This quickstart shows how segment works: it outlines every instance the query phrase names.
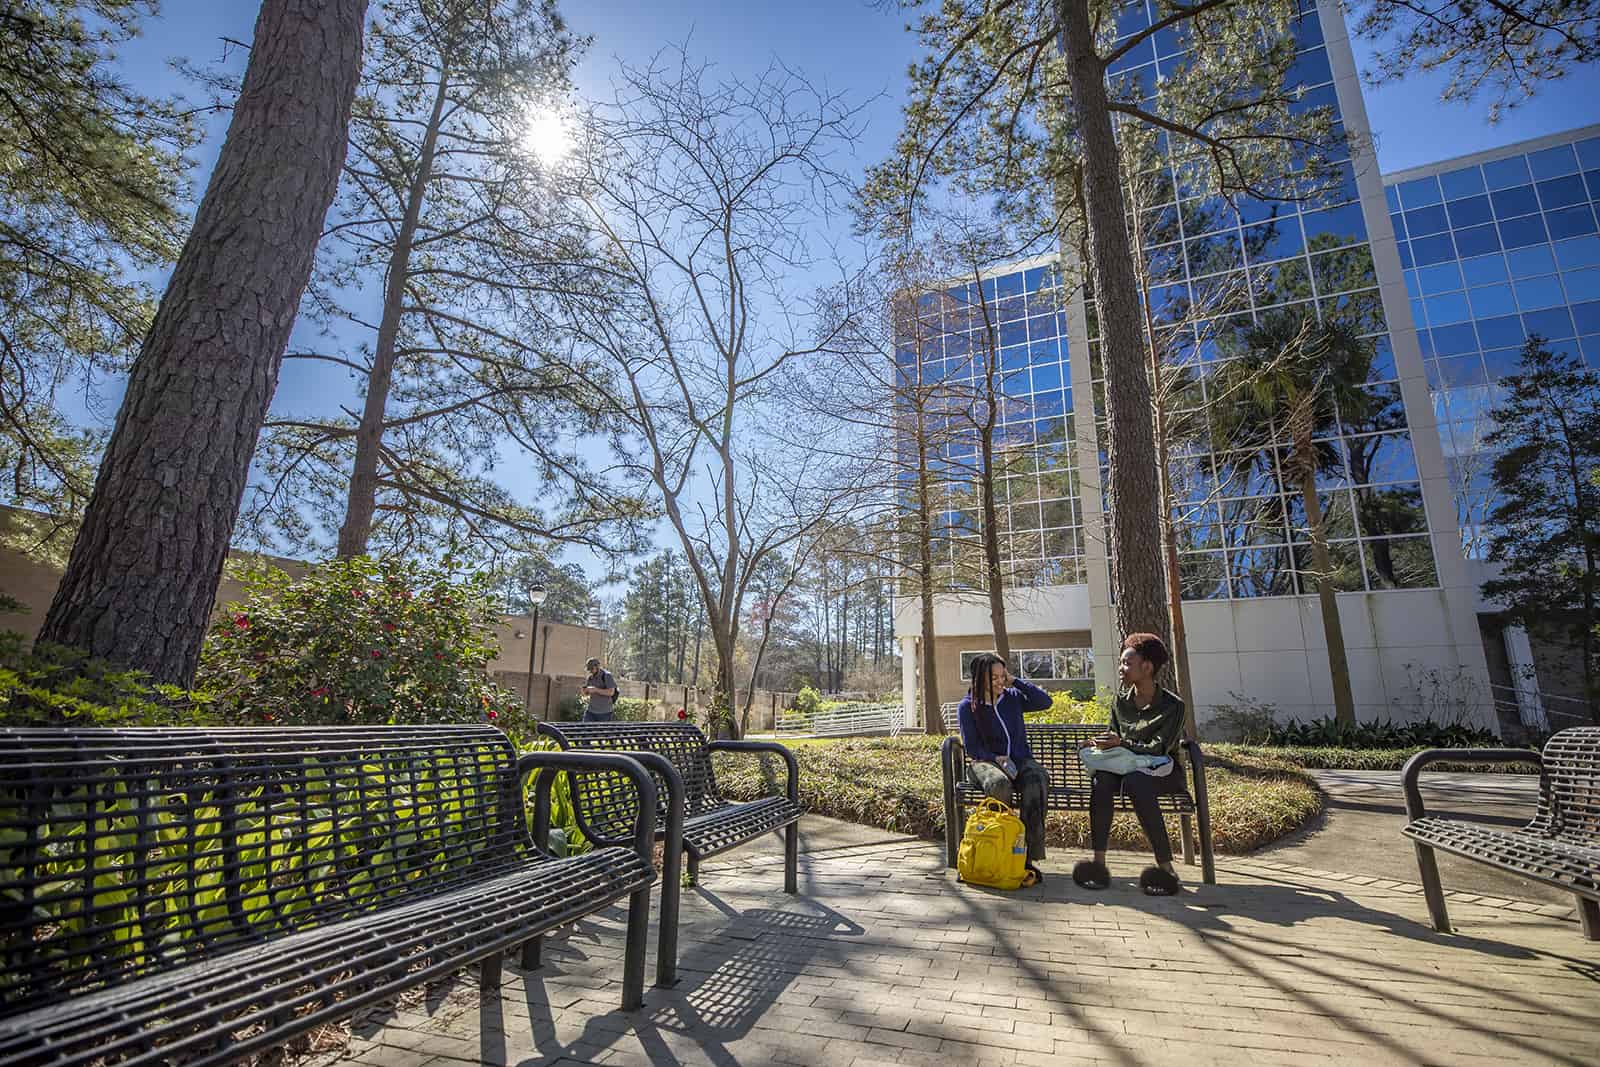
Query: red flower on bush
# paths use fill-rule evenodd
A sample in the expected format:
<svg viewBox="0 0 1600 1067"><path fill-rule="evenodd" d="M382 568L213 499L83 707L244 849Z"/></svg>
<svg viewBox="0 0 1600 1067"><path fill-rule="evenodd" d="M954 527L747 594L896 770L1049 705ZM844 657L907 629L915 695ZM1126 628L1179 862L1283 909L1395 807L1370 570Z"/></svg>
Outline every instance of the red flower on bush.
<svg viewBox="0 0 1600 1067"><path fill-rule="evenodd" d="M328 694L328 689L325 685L311 690L311 695L315 697L324 697Z"/></svg>
<svg viewBox="0 0 1600 1067"><path fill-rule="evenodd" d="M487 711L487 718L491 721L497 720L499 714L494 710L491 709Z"/></svg>
<svg viewBox="0 0 1600 1067"><path fill-rule="evenodd" d="M384 625L384 629L389 632L394 632L397 628L396 624L387 621Z"/></svg>
<svg viewBox="0 0 1600 1067"><path fill-rule="evenodd" d="M680 720L685 720L688 718L688 714L686 710L680 707L677 712L677 718Z"/></svg>
<svg viewBox="0 0 1600 1067"><path fill-rule="evenodd" d="M378 650L371 650L370 652L371 658L378 659L382 658L382 652Z"/></svg>
<svg viewBox="0 0 1600 1067"><path fill-rule="evenodd" d="M364 591L358 588L350 590L353 597L360 598L364 597Z"/></svg>
<svg viewBox="0 0 1600 1067"><path fill-rule="evenodd" d="M233 620L235 627L243 629L250 627L250 622L248 616L244 614L240 614L235 616Z"/></svg>

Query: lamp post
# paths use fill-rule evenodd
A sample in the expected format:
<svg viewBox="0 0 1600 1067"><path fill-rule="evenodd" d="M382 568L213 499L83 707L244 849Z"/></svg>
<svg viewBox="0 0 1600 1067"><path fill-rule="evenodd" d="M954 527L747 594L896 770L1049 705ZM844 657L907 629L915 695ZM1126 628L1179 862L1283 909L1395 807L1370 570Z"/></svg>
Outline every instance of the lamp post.
<svg viewBox="0 0 1600 1067"><path fill-rule="evenodd" d="M535 659L535 650L537 645L539 613L540 607L547 597L547 590L541 585L534 585L527 590L527 597L533 608L532 625L530 640L529 666L525 702L525 713L531 716L531 708Z"/></svg>

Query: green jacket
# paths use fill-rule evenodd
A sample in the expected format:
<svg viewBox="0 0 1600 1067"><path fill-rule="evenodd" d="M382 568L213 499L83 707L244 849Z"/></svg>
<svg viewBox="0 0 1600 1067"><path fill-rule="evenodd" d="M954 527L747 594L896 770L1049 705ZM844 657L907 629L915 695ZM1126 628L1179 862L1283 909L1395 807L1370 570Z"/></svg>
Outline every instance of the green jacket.
<svg viewBox="0 0 1600 1067"><path fill-rule="evenodd" d="M1110 729L1121 737L1125 747L1138 755L1176 755L1185 720L1184 702L1169 690L1159 687L1149 708L1141 711L1134 697L1134 690L1130 687L1119 695L1113 707Z"/></svg>

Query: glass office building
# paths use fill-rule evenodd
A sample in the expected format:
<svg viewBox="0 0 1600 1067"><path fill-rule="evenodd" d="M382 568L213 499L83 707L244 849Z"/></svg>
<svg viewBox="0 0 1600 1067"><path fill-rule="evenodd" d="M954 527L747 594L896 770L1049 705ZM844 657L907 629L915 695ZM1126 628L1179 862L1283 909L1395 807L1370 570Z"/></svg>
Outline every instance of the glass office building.
<svg viewBox="0 0 1600 1067"><path fill-rule="evenodd" d="M1463 553L1481 559L1487 547L1485 528L1492 502L1489 473L1492 457L1481 442L1491 426L1488 414L1501 397L1496 383L1517 369L1525 340L1536 333L1552 350L1569 352L1600 370L1600 233L1596 213L1600 198L1600 126L1385 176L1385 192L1455 500Z"/></svg>

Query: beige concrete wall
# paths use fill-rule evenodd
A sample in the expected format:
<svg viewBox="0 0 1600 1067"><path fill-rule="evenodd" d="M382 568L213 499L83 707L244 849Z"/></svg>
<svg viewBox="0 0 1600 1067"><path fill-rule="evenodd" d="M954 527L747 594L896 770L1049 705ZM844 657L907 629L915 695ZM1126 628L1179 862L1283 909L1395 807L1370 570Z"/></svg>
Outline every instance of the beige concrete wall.
<svg viewBox="0 0 1600 1067"><path fill-rule="evenodd" d="M494 631L501 652L489 665L490 672L528 673L530 651L534 659L534 673L550 675L584 675L587 658L603 656L606 632L601 629L550 622L541 617L537 639L530 648L532 616L515 615L506 617Z"/></svg>

